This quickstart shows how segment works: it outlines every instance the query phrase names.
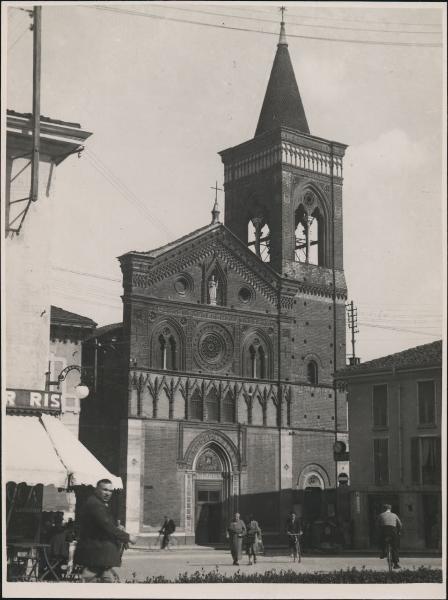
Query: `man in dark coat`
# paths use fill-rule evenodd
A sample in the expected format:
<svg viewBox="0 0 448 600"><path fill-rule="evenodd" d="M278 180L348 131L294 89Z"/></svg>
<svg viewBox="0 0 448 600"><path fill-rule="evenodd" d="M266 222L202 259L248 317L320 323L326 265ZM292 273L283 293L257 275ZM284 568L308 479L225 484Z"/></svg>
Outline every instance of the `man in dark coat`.
<svg viewBox="0 0 448 600"><path fill-rule="evenodd" d="M297 517L294 511L290 513L290 514L287 520L285 529L288 537L288 544L290 555L295 561L298 557L297 554L298 550L297 541L300 535L302 535L302 528L300 520Z"/></svg>
<svg viewBox="0 0 448 600"><path fill-rule="evenodd" d="M174 521L166 516L164 518L164 522L160 531L159 532L160 535L163 535L161 550L167 548L170 538L171 534L174 533L176 527Z"/></svg>
<svg viewBox="0 0 448 600"><path fill-rule="evenodd" d="M121 556L120 549L122 544L136 544L136 538L117 526L116 521L109 507L113 491L111 480L103 479L98 482L94 494L88 498L81 512L79 538L75 555L75 562L83 567L82 578L84 582L114 582L112 568L121 565Z"/></svg>

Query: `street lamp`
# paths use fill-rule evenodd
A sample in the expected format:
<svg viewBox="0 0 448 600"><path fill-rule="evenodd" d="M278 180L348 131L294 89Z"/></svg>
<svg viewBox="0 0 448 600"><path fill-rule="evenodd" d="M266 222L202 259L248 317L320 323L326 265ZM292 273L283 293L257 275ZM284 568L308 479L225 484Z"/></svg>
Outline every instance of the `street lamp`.
<svg viewBox="0 0 448 600"><path fill-rule="evenodd" d="M58 376L57 381L50 381L50 374L51 373L47 372L47 387L52 385L56 385L60 388L61 383L65 380L69 372L75 370L79 372L81 376L81 381L75 388L75 392L78 398L82 399L86 398L89 394L89 387L83 383L82 379L83 371L82 367L78 365L69 365L62 370Z"/></svg>

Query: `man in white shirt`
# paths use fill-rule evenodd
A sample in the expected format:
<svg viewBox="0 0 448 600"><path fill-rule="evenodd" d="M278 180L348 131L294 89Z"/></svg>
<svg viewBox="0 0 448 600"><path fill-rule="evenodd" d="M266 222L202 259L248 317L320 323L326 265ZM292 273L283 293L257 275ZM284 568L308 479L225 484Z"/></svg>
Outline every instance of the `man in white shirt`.
<svg viewBox="0 0 448 600"><path fill-rule="evenodd" d="M391 504L384 504L382 513L377 518L376 524L378 533L381 550L380 558L386 558L386 541L388 537L391 543L393 567L397 569L400 568L399 561L398 547L399 543L399 538L402 528L402 524L398 516L391 511Z"/></svg>

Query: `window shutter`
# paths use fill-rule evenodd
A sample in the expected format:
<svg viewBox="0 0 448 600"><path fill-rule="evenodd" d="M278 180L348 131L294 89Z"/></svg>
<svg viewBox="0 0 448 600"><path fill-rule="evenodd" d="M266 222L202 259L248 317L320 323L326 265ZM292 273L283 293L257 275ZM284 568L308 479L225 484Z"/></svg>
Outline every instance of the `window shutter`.
<svg viewBox="0 0 448 600"><path fill-rule="evenodd" d="M412 483L420 484L420 461L419 442L419 438L411 438L411 477Z"/></svg>

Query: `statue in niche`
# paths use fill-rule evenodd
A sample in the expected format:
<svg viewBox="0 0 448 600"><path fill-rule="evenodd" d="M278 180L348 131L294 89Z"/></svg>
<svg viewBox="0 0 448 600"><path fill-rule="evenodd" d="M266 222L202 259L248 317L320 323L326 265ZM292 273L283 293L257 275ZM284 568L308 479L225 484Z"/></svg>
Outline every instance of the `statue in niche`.
<svg viewBox="0 0 448 600"><path fill-rule="evenodd" d="M212 275L208 283L209 297L209 301L210 305L216 305L217 303L217 294L218 282L215 277L215 275Z"/></svg>

